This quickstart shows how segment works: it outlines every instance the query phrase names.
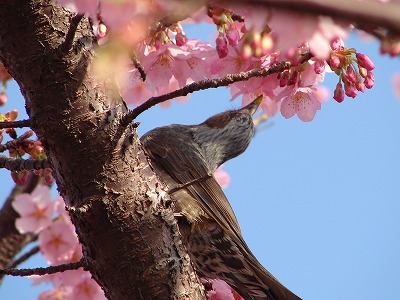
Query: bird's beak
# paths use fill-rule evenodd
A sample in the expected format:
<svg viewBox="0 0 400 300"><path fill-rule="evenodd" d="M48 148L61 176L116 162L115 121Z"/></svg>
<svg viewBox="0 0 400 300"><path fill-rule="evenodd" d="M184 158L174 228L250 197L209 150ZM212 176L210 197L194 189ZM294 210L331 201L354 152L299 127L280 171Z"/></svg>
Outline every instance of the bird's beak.
<svg viewBox="0 0 400 300"><path fill-rule="evenodd" d="M251 115L253 115L259 106L263 99L263 96L261 95L259 96L249 104L241 109L244 110L248 110Z"/></svg>

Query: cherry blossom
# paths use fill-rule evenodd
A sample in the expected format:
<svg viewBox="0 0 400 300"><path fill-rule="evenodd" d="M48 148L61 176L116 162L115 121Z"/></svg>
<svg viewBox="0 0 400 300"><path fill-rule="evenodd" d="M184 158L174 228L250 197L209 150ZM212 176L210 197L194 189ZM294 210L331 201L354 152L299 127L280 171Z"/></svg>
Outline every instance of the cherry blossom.
<svg viewBox="0 0 400 300"><path fill-rule="evenodd" d="M12 204L13 208L17 211L20 217L16 219L16 227L20 233L32 232L37 233L46 228L52 223L52 217L55 210L55 206L53 201L51 201L51 196L50 187L43 185L38 185L31 194L24 193L16 196Z"/></svg>
<svg viewBox="0 0 400 300"><path fill-rule="evenodd" d="M38 300L73 300L72 295L72 288L67 286L62 285L51 290L45 291L40 294L38 298Z"/></svg>
<svg viewBox="0 0 400 300"><path fill-rule="evenodd" d="M232 100L239 96L239 95L243 95L242 100L242 107L248 104L252 101L258 96L261 95L263 96L263 100L260 105L260 106L269 117L273 116L279 111L280 107L280 99L277 98L274 92L275 89L279 86L279 82L276 77L268 77L264 78L251 78L250 80L236 83L232 85L231 90Z"/></svg>
<svg viewBox="0 0 400 300"><path fill-rule="evenodd" d="M73 299L88 300L106 300L106 298L102 290L99 286L92 278L88 277L86 277L79 282L79 284L75 285L72 292ZM89 276L91 274L87 272Z"/></svg>
<svg viewBox="0 0 400 300"><path fill-rule="evenodd" d="M54 222L47 228L40 232L39 237L39 245L42 253L44 257L48 260L49 264L53 265L58 264L62 262L70 261L74 253L79 242L75 233L74 227L71 222L61 218Z"/></svg>
<svg viewBox="0 0 400 300"><path fill-rule="evenodd" d="M312 121L315 116L317 110L321 110L321 103L318 99L314 94L314 90L309 88L299 88L295 93L287 96L282 102L281 107L281 111L282 115L286 118L290 118L296 114L298 115L299 119L305 122Z"/></svg>
<svg viewBox="0 0 400 300"><path fill-rule="evenodd" d="M210 300L242 300L244 299L225 282L225 281L217 279L215 279L211 281L212 285L212 290L208 291L207 294Z"/></svg>
<svg viewBox="0 0 400 300"><path fill-rule="evenodd" d="M223 165L222 165L216 169L214 173L214 176L219 185L224 189L227 188L230 182L230 177L228 173L223 170L222 169Z"/></svg>

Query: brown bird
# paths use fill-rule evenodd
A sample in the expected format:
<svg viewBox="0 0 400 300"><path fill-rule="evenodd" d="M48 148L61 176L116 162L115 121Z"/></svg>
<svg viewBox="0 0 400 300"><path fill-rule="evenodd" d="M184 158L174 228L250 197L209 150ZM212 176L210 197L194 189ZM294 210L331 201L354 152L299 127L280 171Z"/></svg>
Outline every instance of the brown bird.
<svg viewBox="0 0 400 300"><path fill-rule="evenodd" d="M285 287L262 266L251 252L244 240L236 217L224 193L212 174L222 163L243 153L248 146L254 134L254 127L252 117L262 100L261 95L248 105L238 110L231 110L212 116L202 123L197 125L180 125L176 124L156 128L143 135L141 139L146 152L151 159L153 167L160 178L168 187L173 198L179 226L192 260L199 275L212 279L217 278L224 280L246 300L262 300L266 299L281 300L301 299Z"/></svg>

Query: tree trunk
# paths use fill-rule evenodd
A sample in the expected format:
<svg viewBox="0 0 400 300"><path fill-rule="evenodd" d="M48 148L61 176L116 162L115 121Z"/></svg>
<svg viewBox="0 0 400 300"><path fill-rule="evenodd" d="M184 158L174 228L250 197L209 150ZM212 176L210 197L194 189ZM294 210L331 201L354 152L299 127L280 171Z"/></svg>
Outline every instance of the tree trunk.
<svg viewBox="0 0 400 300"><path fill-rule="evenodd" d="M25 98L27 112L32 122L32 128L41 140L51 163L59 192L64 198L84 251L84 259L88 269L110 299L204 299L204 291L193 269L186 249L181 242L181 236L168 201L168 195L164 192L143 151L134 126L125 122L123 117L128 110L112 79L94 75L93 63L96 56L96 41L87 17L80 21L71 45L68 31L74 15L50 0L2 0L0 4L0 59L18 83Z"/></svg>

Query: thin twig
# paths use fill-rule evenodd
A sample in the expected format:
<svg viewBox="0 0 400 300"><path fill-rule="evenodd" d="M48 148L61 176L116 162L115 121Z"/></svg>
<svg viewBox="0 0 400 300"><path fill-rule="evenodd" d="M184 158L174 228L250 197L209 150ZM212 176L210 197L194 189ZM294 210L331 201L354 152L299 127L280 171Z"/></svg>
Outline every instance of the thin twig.
<svg viewBox="0 0 400 300"><path fill-rule="evenodd" d="M42 160L31 159L11 158L4 155L0 155L0 168L4 168L11 171L30 170L40 170L44 169L51 168L50 162L46 159Z"/></svg>
<svg viewBox="0 0 400 300"><path fill-rule="evenodd" d="M38 246L36 246L21 256L17 259L11 262L9 266L7 267L11 269L16 267L20 264L24 262L34 255L40 251L40 247Z"/></svg>
<svg viewBox="0 0 400 300"><path fill-rule="evenodd" d="M261 69L257 68L248 71L235 74L228 74L222 78L212 79L207 79L195 82L192 83L172 92L159 96L151 98L141 105L130 111L125 117L125 124L128 124L144 111L160 103L177 97L184 96L194 92L211 88L216 88L229 85L236 82L245 81L253 77L265 77L275 73L279 73L286 69L288 69L293 65L288 61L283 61L272 65L268 68ZM299 62L302 63L308 60L313 56L309 53L305 53L300 57Z"/></svg>
<svg viewBox="0 0 400 300"><path fill-rule="evenodd" d="M146 75L145 71L141 65L140 61L137 58L136 54L133 51L132 53L131 51L130 58L133 63L135 67L138 71L140 74L141 78L143 82L146 80Z"/></svg>
<svg viewBox="0 0 400 300"><path fill-rule="evenodd" d="M28 145L29 140L17 138L18 139L11 140L7 142L4 144L0 144L0 152L3 152L10 149L17 149L20 147L24 148L29 146Z"/></svg>
<svg viewBox="0 0 400 300"><path fill-rule="evenodd" d="M84 16L84 14L78 14L73 17L72 17L71 21L70 26L66 35L65 40L62 45L61 48L61 50L65 53L67 53L72 47L75 36L76 31L78 27L79 23Z"/></svg>
<svg viewBox="0 0 400 300"><path fill-rule="evenodd" d="M19 128L30 127L31 125L31 123L29 119L25 119L27 120L12 121L8 122L0 122L0 129L9 128Z"/></svg>
<svg viewBox="0 0 400 300"><path fill-rule="evenodd" d="M51 266L43 268L21 269L7 268L9 269L0 269L0 274L15 276L22 276L41 275L45 275L57 273L62 272L69 270L75 270L80 268L84 266L83 265L82 260L78 262L72 263L59 265L55 266Z"/></svg>

